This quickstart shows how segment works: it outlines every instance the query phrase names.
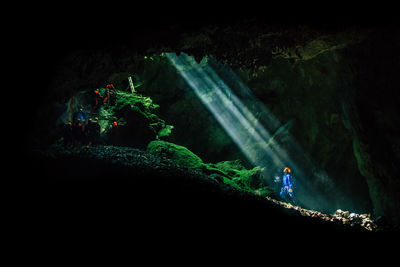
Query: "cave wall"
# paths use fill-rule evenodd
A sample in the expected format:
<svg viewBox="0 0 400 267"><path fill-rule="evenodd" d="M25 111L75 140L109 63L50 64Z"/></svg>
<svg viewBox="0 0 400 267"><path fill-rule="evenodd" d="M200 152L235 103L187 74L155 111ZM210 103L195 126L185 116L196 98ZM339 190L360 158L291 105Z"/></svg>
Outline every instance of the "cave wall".
<svg viewBox="0 0 400 267"><path fill-rule="evenodd" d="M274 60L254 78L249 78L247 82L254 92L280 121L284 123L293 120L293 125L290 130L291 134L314 164L326 172L327 176L316 169L309 173L312 185L328 196L329 201L333 208L345 207L351 210L368 211L370 207L367 185L364 178L360 173L357 167L356 160L352 151L352 138L342 121L341 107L338 92L343 74L349 72L345 59L340 55L340 51L328 51L312 58L291 63L290 59L278 58ZM302 159L305 155L295 155L291 155L296 162L308 164Z"/></svg>
<svg viewBox="0 0 400 267"><path fill-rule="evenodd" d="M349 79L343 73L350 74L350 70L339 51L328 51L311 58L294 62L290 59L279 57L272 59L269 65L258 68L256 72L245 68L235 69L237 74L253 93L278 119L283 124L292 121L290 132L307 154L291 155L297 162L308 164L304 157L309 158L329 175L320 174L317 170L310 170L309 174L312 181L312 185L328 196L329 208L321 203L315 203L314 208L333 210L340 208L344 208L360 212L368 212L371 208L366 180L359 171L353 151L352 136L343 123L340 100L337 93L343 79ZM241 158L245 161L244 157L236 146L182 78L178 76L172 65L164 57L155 57L146 61L143 76L145 84L137 90L151 96L160 106L160 116L176 127L169 141L186 146L206 161L211 162ZM245 104L251 105L251 99L242 99ZM253 114L261 119L264 114Z"/></svg>
<svg viewBox="0 0 400 267"><path fill-rule="evenodd" d="M333 183L323 177L315 179L314 184L327 190L332 196L332 202L339 206L358 211L369 211L372 205L374 216L382 216L393 223L399 224L399 198L395 195L399 188L398 170L399 156L399 143L398 108L399 96L396 76L399 69L399 48L398 30L391 28L385 29L379 28L364 34L348 34L337 35L335 40L331 37L317 38L302 45L287 48L276 57L269 58L257 66L250 56L246 62L236 62L240 57L232 56L231 65L243 80L281 122L295 121L291 133L313 160L327 172ZM258 54L268 54L268 46L264 51L258 43ZM213 39L206 35L207 44L212 46ZM337 195L329 191L329 187L337 190ZM221 58L230 58L225 52ZM228 140L224 145L232 147ZM228 155L238 156L234 152ZM210 147L214 145L210 139ZM233 50L238 48L233 45ZM215 49L217 54L220 49Z"/></svg>
<svg viewBox="0 0 400 267"><path fill-rule="evenodd" d="M244 158L226 134L180 77L171 68L159 62L145 60L144 55L151 56L154 52L185 51L194 56L200 61L205 54L210 54L231 67L240 76L242 80L282 123L293 121L290 131L312 160L326 171L338 189L331 199L338 207L362 212L371 210L373 205L375 215L388 215L398 218L398 185L399 141L398 110L397 83L396 78L398 67L398 43L393 28L384 33L370 34L365 40L353 32L342 34L321 36L318 32L306 30L273 32L269 27L262 30L245 27L240 30L230 27L226 29L216 27L207 29L200 34L187 35L172 46L163 46L161 38L154 49L138 52L133 46L123 45L71 53L59 61L53 72L49 90L57 92L45 100L62 102L74 92L91 87L103 86L110 82L121 82L127 75L140 74L145 83L136 90L151 97L160 107L160 117L175 127L169 141L186 146L207 162ZM322 177L313 181L316 186L329 191L330 181Z"/></svg>
<svg viewBox="0 0 400 267"><path fill-rule="evenodd" d="M342 103L346 121L353 140L353 150L357 160L358 168L367 181L375 215L380 216L386 221L399 225L400 221L400 199L397 194L400 187L399 171L400 155L399 151L400 137L400 128L399 123L400 109L398 104L400 100L398 81L398 72L400 68L400 54L398 48L400 44L399 31L389 28L372 34L356 48L349 48L343 52L350 61L353 77L344 87Z"/></svg>

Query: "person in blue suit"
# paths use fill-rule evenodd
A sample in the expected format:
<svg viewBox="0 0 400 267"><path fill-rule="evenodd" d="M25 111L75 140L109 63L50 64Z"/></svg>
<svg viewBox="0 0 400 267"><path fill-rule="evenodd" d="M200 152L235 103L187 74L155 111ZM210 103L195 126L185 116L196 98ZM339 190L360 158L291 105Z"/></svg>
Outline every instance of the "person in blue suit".
<svg viewBox="0 0 400 267"><path fill-rule="evenodd" d="M282 187L280 193L280 197L285 200L289 198L294 204L296 200L295 198L293 189L294 189L293 181L293 177L292 177L290 168L286 167L285 167L283 171L282 183Z"/></svg>

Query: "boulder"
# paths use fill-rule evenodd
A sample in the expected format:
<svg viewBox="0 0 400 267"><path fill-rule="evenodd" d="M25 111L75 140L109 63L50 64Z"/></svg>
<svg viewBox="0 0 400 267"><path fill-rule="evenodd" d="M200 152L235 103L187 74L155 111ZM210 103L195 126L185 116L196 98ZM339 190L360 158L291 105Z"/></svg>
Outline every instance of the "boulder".
<svg viewBox="0 0 400 267"><path fill-rule="evenodd" d="M157 156L166 158L170 159L178 165L182 167L193 168L201 168L204 164L201 158L196 155L188 149L186 147L164 141L160 141L156 140L149 143L146 150L150 153Z"/></svg>

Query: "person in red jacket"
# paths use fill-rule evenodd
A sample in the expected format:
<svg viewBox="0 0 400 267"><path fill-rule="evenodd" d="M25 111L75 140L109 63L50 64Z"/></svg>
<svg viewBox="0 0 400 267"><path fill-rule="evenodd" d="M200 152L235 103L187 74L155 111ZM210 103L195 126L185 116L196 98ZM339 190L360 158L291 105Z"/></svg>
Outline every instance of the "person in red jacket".
<svg viewBox="0 0 400 267"><path fill-rule="evenodd" d="M107 104L114 105L115 103L116 90L113 84L109 84L105 86L108 91L107 100L106 98Z"/></svg>
<svg viewBox="0 0 400 267"><path fill-rule="evenodd" d="M94 102L92 110L93 112L97 111L100 107L101 105L106 104L110 104L110 101L111 95L115 95L115 89L113 85L114 84L109 84L104 88L99 88L94 91Z"/></svg>

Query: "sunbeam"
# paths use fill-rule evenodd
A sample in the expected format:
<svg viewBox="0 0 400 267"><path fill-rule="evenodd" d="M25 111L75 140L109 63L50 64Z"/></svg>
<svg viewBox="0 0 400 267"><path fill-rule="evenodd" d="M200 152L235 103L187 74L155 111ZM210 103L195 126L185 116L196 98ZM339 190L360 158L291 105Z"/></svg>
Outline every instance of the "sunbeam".
<svg viewBox="0 0 400 267"><path fill-rule="evenodd" d="M271 174L272 170L280 169L286 166L290 166L295 171L296 183L296 192L303 206L313 207L317 201L320 205L325 197L314 188L304 169L300 167L300 163L294 161L285 148L287 147L298 156L303 156L308 168L312 167L314 172L317 169L306 156L306 155L294 139L279 121L251 92L249 88L230 70L225 70L224 74L229 77L229 79L221 77L213 67L213 62L209 63L205 61L197 63L194 58L182 52L179 57L174 53L167 53L166 56L172 63L178 72L183 78L239 148L249 161L255 166L266 167L266 174ZM258 114L264 114L259 118L241 101L241 97L251 99ZM282 128L285 133L285 147L276 138L276 134L282 132ZM239 89L238 94L229 86L227 80L232 80L238 83L236 85ZM328 176L325 175L327 182L331 182ZM275 130L275 132L271 134L271 130ZM319 170L320 174L325 172Z"/></svg>

